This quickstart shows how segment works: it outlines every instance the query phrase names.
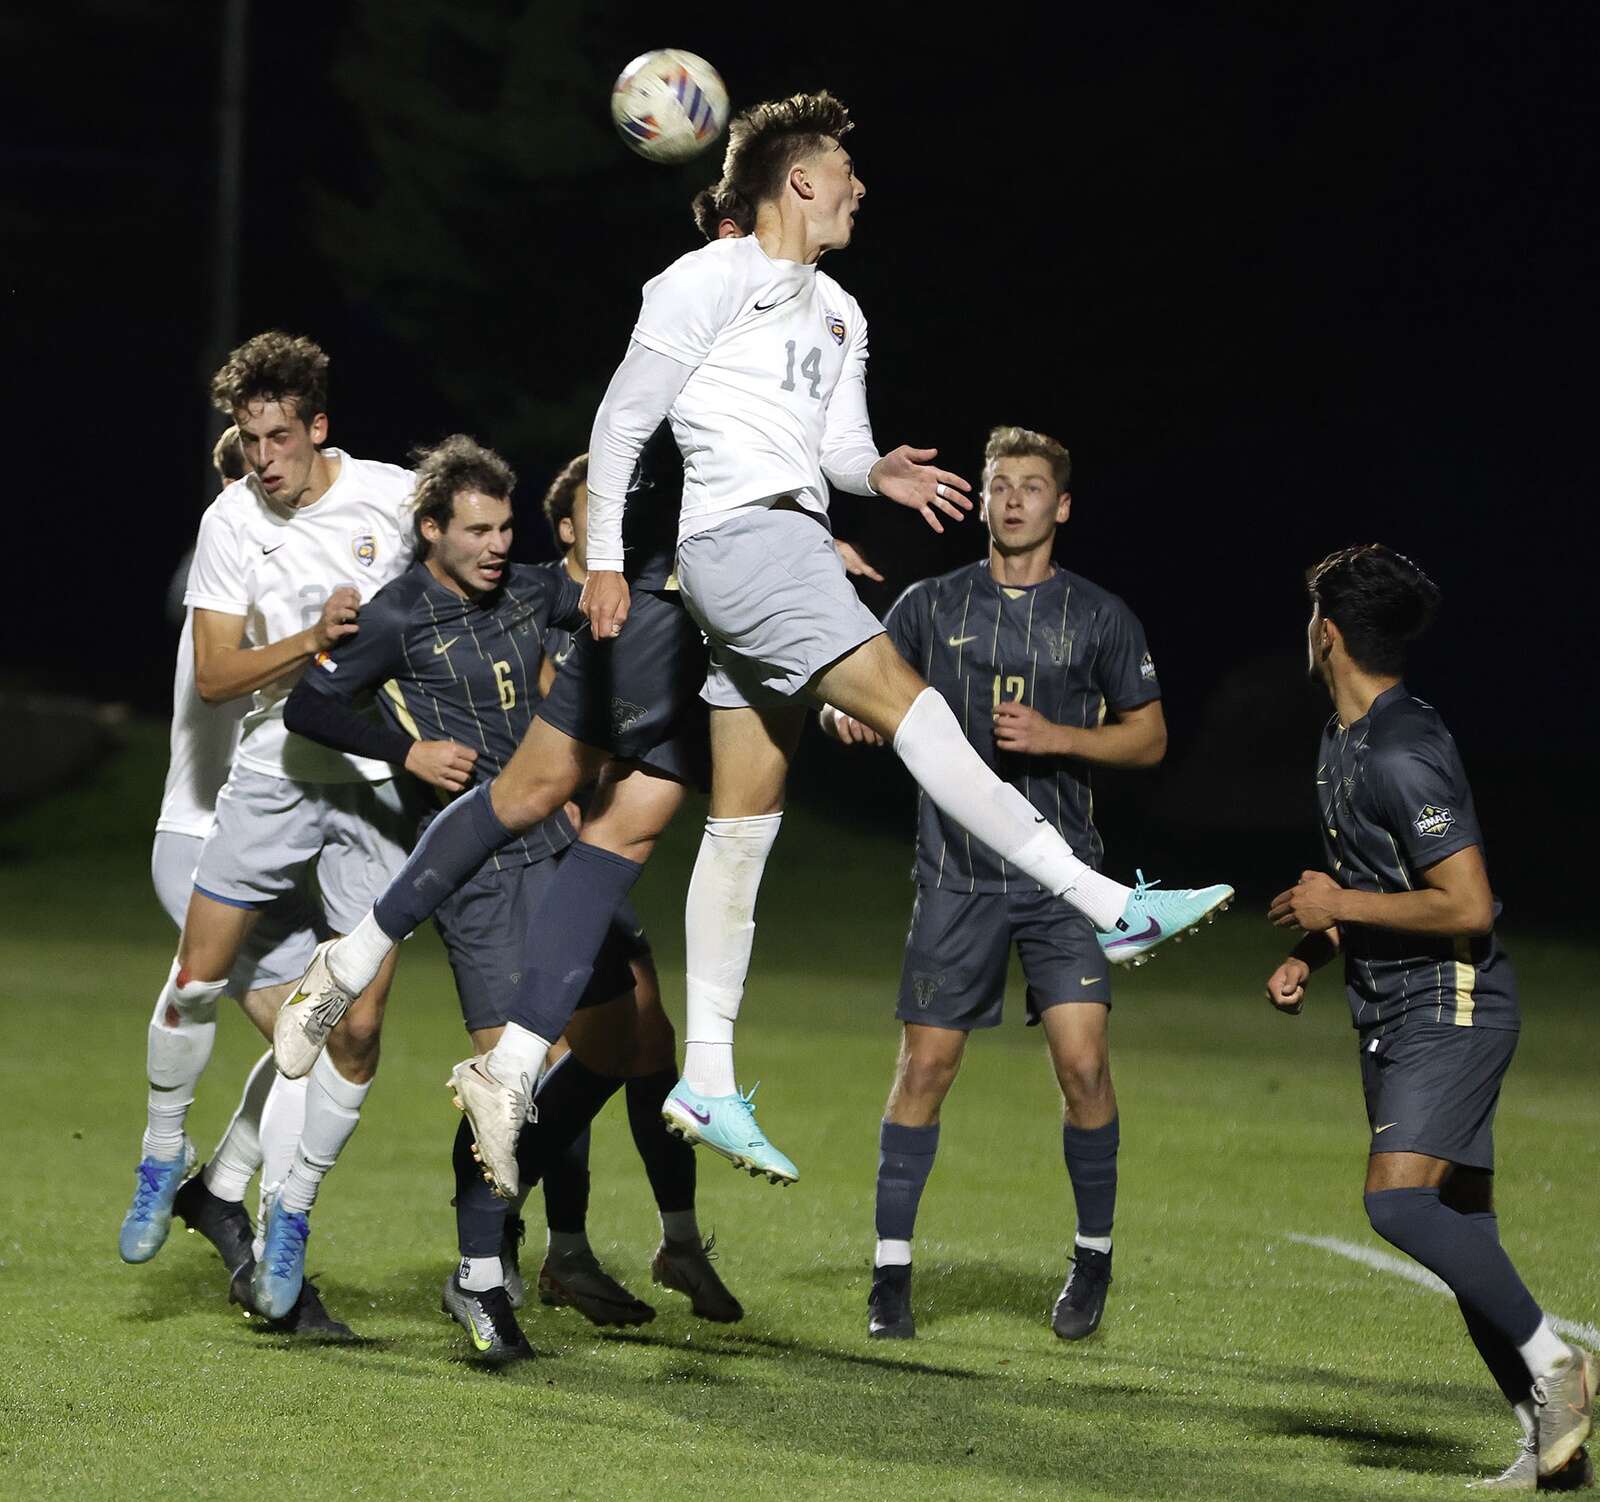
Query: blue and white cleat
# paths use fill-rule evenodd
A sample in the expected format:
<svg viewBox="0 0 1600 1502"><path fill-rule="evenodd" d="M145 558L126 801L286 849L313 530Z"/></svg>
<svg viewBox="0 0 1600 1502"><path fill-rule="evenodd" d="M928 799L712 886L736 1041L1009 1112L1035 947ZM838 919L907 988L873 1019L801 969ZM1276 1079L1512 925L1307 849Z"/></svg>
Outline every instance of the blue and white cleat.
<svg viewBox="0 0 1600 1502"><path fill-rule="evenodd" d="M167 1239L172 1221L174 1197L196 1163L196 1153L186 1135L183 1150L176 1159L166 1160L145 1157L137 1166L134 1198L120 1228L119 1253L124 1262L135 1264L146 1262L155 1256Z"/></svg>
<svg viewBox="0 0 1600 1502"><path fill-rule="evenodd" d="M1233 902L1234 888L1223 883L1196 889L1155 890L1160 883L1146 881L1141 870L1116 929L1097 933L1100 948L1110 964L1139 966L1147 962L1152 949L1169 940L1176 940L1202 923L1210 923Z"/></svg>
<svg viewBox="0 0 1600 1502"><path fill-rule="evenodd" d="M256 1265L252 1279L252 1301L257 1311L268 1319L282 1320L294 1309L304 1282L305 1253L309 1230L307 1214L284 1209L275 1199L267 1211L264 1252Z"/></svg>
<svg viewBox="0 0 1600 1502"><path fill-rule="evenodd" d="M790 1159L766 1140L756 1121L752 1104L755 1088L745 1095L735 1094L713 1097L700 1095L681 1079L663 1103L662 1117L668 1131L695 1146L704 1145L757 1177L766 1177L770 1183L787 1185L798 1181L798 1170Z"/></svg>

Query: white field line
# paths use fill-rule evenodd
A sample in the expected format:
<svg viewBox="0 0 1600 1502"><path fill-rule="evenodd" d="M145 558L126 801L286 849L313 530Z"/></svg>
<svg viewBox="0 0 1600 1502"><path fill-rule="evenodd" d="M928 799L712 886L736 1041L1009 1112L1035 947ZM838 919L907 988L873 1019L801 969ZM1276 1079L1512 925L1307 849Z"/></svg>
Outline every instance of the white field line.
<svg viewBox="0 0 1600 1502"><path fill-rule="evenodd" d="M1288 1233L1287 1239L1293 1242L1318 1248L1379 1271L1387 1273L1439 1294L1450 1296L1449 1288L1430 1271L1407 1259L1373 1248L1336 1238ZM1600 1329L1593 1324L1565 1319L1546 1312L1552 1328L1563 1336L1583 1342L1592 1349L1600 1345Z"/></svg>

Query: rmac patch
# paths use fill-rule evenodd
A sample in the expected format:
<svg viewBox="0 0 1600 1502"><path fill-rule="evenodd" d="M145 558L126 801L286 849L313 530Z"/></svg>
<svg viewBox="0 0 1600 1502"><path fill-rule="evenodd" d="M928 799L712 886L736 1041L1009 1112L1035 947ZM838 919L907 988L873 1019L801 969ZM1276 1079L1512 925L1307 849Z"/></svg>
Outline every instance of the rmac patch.
<svg viewBox="0 0 1600 1502"><path fill-rule="evenodd" d="M1413 822L1419 836L1443 837L1453 825L1455 820L1451 810L1426 804L1419 812Z"/></svg>

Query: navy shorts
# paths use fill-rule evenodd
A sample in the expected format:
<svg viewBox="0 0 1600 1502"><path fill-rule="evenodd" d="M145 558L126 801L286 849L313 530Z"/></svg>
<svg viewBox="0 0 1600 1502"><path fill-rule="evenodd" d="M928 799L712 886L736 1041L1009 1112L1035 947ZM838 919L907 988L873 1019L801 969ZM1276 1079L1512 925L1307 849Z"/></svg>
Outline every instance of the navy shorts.
<svg viewBox="0 0 1600 1502"><path fill-rule="evenodd" d="M557 871L559 857L495 870L487 864L469 883L439 906L434 922L444 942L468 1031L502 1026L521 975L531 913ZM642 932L630 908L626 924L620 911L597 957L591 978L578 1005L579 1010L610 1002L634 988L630 957Z"/></svg>
<svg viewBox="0 0 1600 1502"><path fill-rule="evenodd" d="M612 641L597 644L586 629L574 635L571 649L535 715L570 737L623 759L639 762L703 790L709 786L708 712L699 695L706 676L707 650L701 633L674 591L655 592L636 590L631 593L630 612L621 634Z"/></svg>
<svg viewBox="0 0 1600 1502"><path fill-rule="evenodd" d="M1036 889L1005 894L969 894L919 886L907 939L896 1017L901 1021L964 1031L996 1026L1000 1022L1012 944L1016 946L1027 982L1027 1023L1036 1024L1042 1011L1063 1003L1092 1002L1111 1007L1110 968L1099 947L1096 932L1087 919L1055 897Z"/></svg>
<svg viewBox="0 0 1600 1502"><path fill-rule="evenodd" d="M1502 1081L1517 1046L1518 1032L1423 1020L1412 1013L1397 1029L1360 1041L1360 1068L1371 1137L1370 1152L1414 1152L1476 1169L1492 1170L1494 1161L1492 1126Z"/></svg>

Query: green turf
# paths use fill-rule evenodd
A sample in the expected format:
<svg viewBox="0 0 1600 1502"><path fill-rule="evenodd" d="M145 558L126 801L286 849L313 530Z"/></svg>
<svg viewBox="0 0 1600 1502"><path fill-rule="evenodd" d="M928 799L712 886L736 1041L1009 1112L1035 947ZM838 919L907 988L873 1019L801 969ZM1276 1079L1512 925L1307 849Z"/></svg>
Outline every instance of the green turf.
<svg viewBox="0 0 1600 1502"><path fill-rule="evenodd" d="M1120 984L1112 1034L1123 1130L1116 1280L1102 1333L1069 1347L1047 1329L1073 1216L1059 1148L1058 1101L1036 1034L1015 1025L978 1037L946 1113L941 1155L919 1217L916 1343L886 1347L863 1337L877 1124L896 1044L891 1008L908 894L905 847L793 815L768 878L738 1058L746 1080L762 1077L762 1122L802 1169L800 1185L781 1192L702 1158L701 1215L749 1317L731 1330L700 1324L664 1291L656 1323L634 1334L597 1335L571 1311L526 1314L540 1360L496 1375L474 1368L436 1302L452 1257L448 1147L457 1120L441 1085L463 1042L439 946L430 933L408 946L391 1012L379 1088L316 1213L310 1260L330 1306L371 1339L359 1348L300 1348L253 1330L227 1305L219 1266L205 1244L180 1233L150 1266L125 1268L114 1253L142 1121L143 1028L172 944L144 870L164 746L147 727L89 786L0 826L0 1094L5 1114L4 1218L0 1222L0 1498L292 1495L310 1497L1350 1498L1459 1496L1463 1480L1508 1461L1515 1431L1445 1299L1285 1238L1293 1232L1377 1245L1360 1210L1364 1134L1345 1007L1330 976L1298 1022L1276 1018L1259 997L1277 947L1259 914L1243 911ZM1510 933L1529 1020L1499 1119L1504 1237L1537 1295L1554 1313L1592 1322L1600 1310L1594 1124L1600 1029L1587 1006L1593 951ZM646 1295L655 1216L620 1110L611 1109L595 1130L593 1240L614 1271ZM640 889L674 1015L681 1015L680 902L695 820L687 818ZM229 1016L190 1124L203 1151L216 1139L258 1039Z"/></svg>

